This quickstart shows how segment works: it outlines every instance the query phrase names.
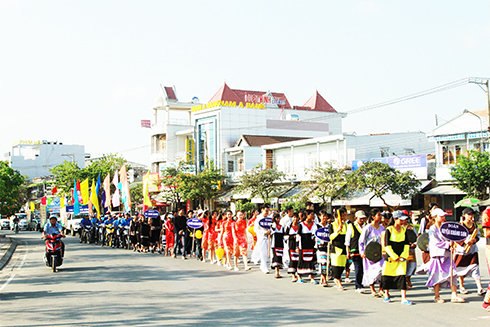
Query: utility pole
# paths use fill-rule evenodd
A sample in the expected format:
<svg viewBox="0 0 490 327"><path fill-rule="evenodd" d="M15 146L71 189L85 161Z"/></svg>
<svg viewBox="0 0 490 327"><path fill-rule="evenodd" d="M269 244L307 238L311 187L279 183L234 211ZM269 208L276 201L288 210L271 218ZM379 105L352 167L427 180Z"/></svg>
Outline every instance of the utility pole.
<svg viewBox="0 0 490 327"><path fill-rule="evenodd" d="M471 83L479 85L486 93L487 97L487 108L488 120L489 126L487 126L487 129L490 133L490 94L489 79L487 78L475 78L471 77L469 78L468 79L468 83ZM485 85L486 87L486 91L482 86L480 85Z"/></svg>

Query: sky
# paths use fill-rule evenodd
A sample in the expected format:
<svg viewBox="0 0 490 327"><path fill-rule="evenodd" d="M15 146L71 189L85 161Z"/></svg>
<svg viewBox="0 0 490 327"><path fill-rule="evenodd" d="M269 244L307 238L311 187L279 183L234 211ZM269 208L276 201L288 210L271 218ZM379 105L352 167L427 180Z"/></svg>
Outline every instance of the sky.
<svg viewBox="0 0 490 327"><path fill-rule="evenodd" d="M490 1L471 1L332 1L328 0L310 1L97 1L26 1L0 0L0 159L11 150L12 143L21 140L43 140L85 145L85 151L95 157L116 152L130 161L146 164L150 163L150 130L139 127L141 119L153 119L152 107L160 84L176 87L178 100L187 101L195 96L206 103L225 82L234 89L284 92L292 105L303 105L317 90L337 111L349 113L343 120L343 131L359 134L417 131L429 132L436 127L436 114L440 123L465 110L487 109L486 94L478 85L465 83L459 87L385 107L349 114L353 110L405 96L469 77L490 78Z"/></svg>

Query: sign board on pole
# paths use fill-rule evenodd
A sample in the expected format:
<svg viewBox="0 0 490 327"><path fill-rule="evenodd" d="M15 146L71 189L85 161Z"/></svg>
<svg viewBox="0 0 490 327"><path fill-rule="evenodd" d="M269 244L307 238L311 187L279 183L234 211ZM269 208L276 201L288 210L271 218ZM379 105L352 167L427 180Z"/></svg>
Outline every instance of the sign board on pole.
<svg viewBox="0 0 490 327"><path fill-rule="evenodd" d="M272 218L270 217L264 217L258 221L259 226L260 226L265 229L270 229L272 224Z"/></svg>
<svg viewBox="0 0 490 327"><path fill-rule="evenodd" d="M198 218L194 218L187 221L187 225L191 228L199 228L203 226L203 222L199 219Z"/></svg>
<svg viewBox="0 0 490 327"><path fill-rule="evenodd" d="M155 218L160 216L160 215L159 211L155 210L148 210L143 213L143 215L146 217L151 218Z"/></svg>
<svg viewBox="0 0 490 327"><path fill-rule="evenodd" d="M469 233L467 229L462 225L458 223L452 222L447 222L442 224L440 230L443 236L447 239L451 241L458 242L465 240L468 237Z"/></svg>
<svg viewBox="0 0 490 327"><path fill-rule="evenodd" d="M323 241L328 242L330 241L329 234L329 229L328 227L324 227L316 230L315 234L317 238Z"/></svg>

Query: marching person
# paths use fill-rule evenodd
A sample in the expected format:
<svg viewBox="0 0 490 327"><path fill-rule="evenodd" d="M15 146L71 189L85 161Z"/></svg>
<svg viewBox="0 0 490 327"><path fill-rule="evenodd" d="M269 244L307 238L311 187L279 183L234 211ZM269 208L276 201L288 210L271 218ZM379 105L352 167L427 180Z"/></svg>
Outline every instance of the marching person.
<svg viewBox="0 0 490 327"><path fill-rule="evenodd" d="M317 229L317 224L315 224L315 219L316 215L314 211L310 210L306 210L306 220L300 223L297 238L297 251L299 251L298 274L301 278L296 282L301 283L306 283L301 275L309 275L311 284L320 284L314 278L316 271L315 267L316 263L315 250L315 233Z"/></svg>
<svg viewBox="0 0 490 327"><path fill-rule="evenodd" d="M173 220L174 224L174 238L175 242L172 256L175 258L180 245L182 250L182 259L186 259L186 253L185 248L186 250L185 237L185 231L187 227L187 220L184 214L184 208L180 208L176 217L175 215Z"/></svg>
<svg viewBox="0 0 490 327"><path fill-rule="evenodd" d="M383 217L380 210L375 208L371 210L371 222L363 228L359 241L359 250L360 254L363 259L363 285L369 285L372 296L378 298L383 296L384 293L380 283L379 292L376 291L375 284L381 282L382 270L384 260L383 256L379 261L375 262L368 259L365 253L366 248L369 243L375 242L381 245L381 241L382 235L385 229L381 223Z"/></svg>
<svg viewBox="0 0 490 327"><path fill-rule="evenodd" d="M246 234L247 224L245 217L245 212L238 210L236 213L237 221L233 224L234 240L234 270L239 272L238 263L238 257L241 255L245 266L244 270L247 271L251 269L248 265L247 253L248 247L248 242Z"/></svg>
<svg viewBox="0 0 490 327"><path fill-rule="evenodd" d="M279 213L274 213L272 217L271 234L271 252L272 256L271 263L271 268L275 270L275 278L282 278L279 271L283 266L284 239L284 231L283 227L280 223L281 219Z"/></svg>
<svg viewBox="0 0 490 327"><path fill-rule="evenodd" d="M392 224L383 232L382 243L383 251L385 254L385 259L382 272L381 285L385 293L383 301L387 303L392 302L389 293L389 289L401 289L401 304L406 305L413 305L413 302L408 300L406 296L407 285L406 280L407 261L409 254L410 245L408 241L405 228L401 221L409 218L401 211L395 211L392 216L393 218Z"/></svg>
<svg viewBox="0 0 490 327"><path fill-rule="evenodd" d="M442 234L440 230L443 223L446 222L445 216L448 215L440 208L433 209L431 214L434 219L434 223L429 230L429 251L431 259L428 264L429 266L428 270L429 276L427 284L428 287L433 287L435 296L434 300L437 304L446 302L440 298L440 287L451 287L452 295L451 302L458 303L466 302L457 295L457 280L455 276L453 276L451 286L451 250L452 242L448 241Z"/></svg>
<svg viewBox="0 0 490 327"><path fill-rule="evenodd" d="M233 213L228 209L225 214L225 219L222 225L223 233L223 242L225 253L225 265L228 270L232 270L231 259L233 253L234 247L233 225L234 225L233 217Z"/></svg>
<svg viewBox="0 0 490 327"><path fill-rule="evenodd" d="M286 237L284 242L287 242L287 247L289 252L289 256L290 260L288 268L288 274L292 274L292 282L296 282L299 279L297 275L297 270L299 259L299 251L297 252L296 250L298 246L297 237L300 222L298 214L294 213L292 217L292 222L290 226L286 227L285 232Z"/></svg>
<svg viewBox="0 0 490 327"><path fill-rule="evenodd" d="M270 230L265 228L261 227L259 223L261 219L269 217L270 219L270 205L266 203L262 209L262 213L256 218L254 225L254 231L257 237L257 241L256 245L252 254L252 260L256 265L260 260L260 268L263 273L268 274L269 272L267 264L268 251L269 247L269 242L268 238L270 234Z"/></svg>
<svg viewBox="0 0 490 327"><path fill-rule="evenodd" d="M322 240L318 237L316 237L316 243L318 268L320 275L320 284L324 287L328 287L327 273L329 256L328 249L330 243L326 241ZM322 209L320 212L320 223L316 229L325 228L329 231L329 222L330 218L328 213Z"/></svg>
<svg viewBox="0 0 490 327"><path fill-rule="evenodd" d="M364 293L363 284L362 286L363 272L362 257L360 256L359 247L359 239L366 221L367 217L364 211L360 210L355 213L356 220L352 223L348 225L345 240L346 251L347 255L347 259L352 260L354 265L355 273L355 285L357 293Z"/></svg>
<svg viewBox="0 0 490 327"><path fill-rule="evenodd" d="M346 255L345 238L347 231L347 226L346 222L347 212L345 208L340 208L337 213L337 217L333 220L335 221L330 225L330 238L332 245L331 261L332 269L332 274L336 286L339 291L344 291L344 287L342 286L341 277L346 265L347 258Z"/></svg>
<svg viewBox="0 0 490 327"><path fill-rule="evenodd" d="M468 230L469 234L465 241L456 243L455 254L455 259L456 273L459 278L460 286L460 294L466 294L468 293L464 286L464 278L470 275L474 278L477 286L477 295L483 295L484 293L482 286L479 268L478 251L477 243L481 237L478 227L474 221L474 212L472 208L468 207L463 210L463 220L462 225Z"/></svg>
<svg viewBox="0 0 490 327"><path fill-rule="evenodd" d="M482 225L484 233L484 237L486 238L486 254L487 266L489 270L489 274L490 272L490 206L483 211L482 216ZM490 284L489 282L482 306L485 310L490 311Z"/></svg>

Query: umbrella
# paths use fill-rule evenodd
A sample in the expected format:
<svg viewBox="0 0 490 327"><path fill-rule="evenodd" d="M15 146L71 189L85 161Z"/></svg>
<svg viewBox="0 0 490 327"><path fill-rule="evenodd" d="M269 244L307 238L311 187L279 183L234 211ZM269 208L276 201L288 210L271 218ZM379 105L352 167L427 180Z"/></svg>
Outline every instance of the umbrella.
<svg viewBox="0 0 490 327"><path fill-rule="evenodd" d="M455 204L455 208L462 207L472 207L478 205L480 202L480 200L473 198L467 198L461 200Z"/></svg>

